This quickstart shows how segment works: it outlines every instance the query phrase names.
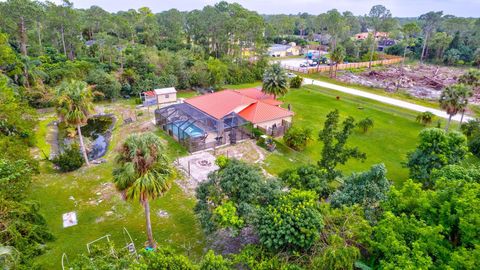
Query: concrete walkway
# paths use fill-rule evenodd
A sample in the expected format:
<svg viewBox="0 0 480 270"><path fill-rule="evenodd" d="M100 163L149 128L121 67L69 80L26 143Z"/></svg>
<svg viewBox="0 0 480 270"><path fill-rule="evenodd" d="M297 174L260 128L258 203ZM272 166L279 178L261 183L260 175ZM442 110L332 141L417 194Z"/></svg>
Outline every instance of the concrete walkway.
<svg viewBox="0 0 480 270"><path fill-rule="evenodd" d="M448 119L449 115L445 112L441 110L436 109L427 107L404 101L375 94L359 90L354 88L341 86L336 84L305 78L303 83L306 85L311 84L330 89L346 93L353 95L359 96L378 101L384 103L403 108L415 111L422 112L429 111L435 115L443 118ZM461 116L462 115L458 114L454 116L453 115L452 120L456 121L460 121ZM473 119L472 117L465 115L463 120L466 121Z"/></svg>

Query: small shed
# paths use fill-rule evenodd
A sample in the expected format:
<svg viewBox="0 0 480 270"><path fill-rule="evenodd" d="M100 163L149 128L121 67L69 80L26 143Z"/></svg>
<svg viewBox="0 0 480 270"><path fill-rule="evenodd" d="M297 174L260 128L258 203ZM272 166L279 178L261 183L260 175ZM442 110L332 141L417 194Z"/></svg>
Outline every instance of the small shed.
<svg viewBox="0 0 480 270"><path fill-rule="evenodd" d="M155 89L154 92L156 96L158 105L174 103L177 101L177 92L175 88L173 87L168 87L170 88Z"/></svg>
<svg viewBox="0 0 480 270"><path fill-rule="evenodd" d="M156 95L154 91L145 91L147 92L142 92L140 95L141 101L142 99L142 104L145 106L151 106L157 104L157 100Z"/></svg>

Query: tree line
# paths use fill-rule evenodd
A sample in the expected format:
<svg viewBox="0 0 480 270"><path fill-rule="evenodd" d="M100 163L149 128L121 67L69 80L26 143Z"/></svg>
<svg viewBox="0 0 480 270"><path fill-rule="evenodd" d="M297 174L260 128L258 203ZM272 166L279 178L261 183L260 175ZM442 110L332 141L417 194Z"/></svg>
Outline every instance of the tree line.
<svg viewBox="0 0 480 270"><path fill-rule="evenodd" d="M334 9L318 15L304 13L296 15L262 15L244 8L240 4L223 2L188 12L181 12L174 9L154 14L148 7L110 13L97 6L86 9L76 9L71 2L65 1L60 4L27 0L10 0L0 3L0 44L1 58L0 71L8 77L18 93L34 107L52 107L53 88L66 79L81 80L95 86L95 90L103 94L95 99L113 99L123 96L137 96L140 92L157 88L174 86L179 89L202 88L218 89L227 84L247 83L262 79L263 72L268 63L264 56L265 48L272 42L295 41L304 45L317 39L322 43L328 44L334 62L351 61L371 61L377 59L376 42L372 37L376 32L389 32L391 37L401 41L388 49L387 53L408 56L427 61L443 62L447 64L480 64L480 19L464 18L445 15L441 12L430 12L415 18L403 19L395 18L387 8L381 5L374 6L366 16L357 16L347 11L342 13ZM366 40L355 40L352 35L370 30L371 34Z"/></svg>

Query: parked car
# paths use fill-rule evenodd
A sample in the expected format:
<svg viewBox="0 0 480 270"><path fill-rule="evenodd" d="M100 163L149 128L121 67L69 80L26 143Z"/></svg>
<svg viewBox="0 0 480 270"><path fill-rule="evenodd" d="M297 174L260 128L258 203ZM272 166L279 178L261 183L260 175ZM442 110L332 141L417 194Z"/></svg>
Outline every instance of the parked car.
<svg viewBox="0 0 480 270"><path fill-rule="evenodd" d="M300 67L308 67L308 62L305 61L305 62L300 63Z"/></svg>

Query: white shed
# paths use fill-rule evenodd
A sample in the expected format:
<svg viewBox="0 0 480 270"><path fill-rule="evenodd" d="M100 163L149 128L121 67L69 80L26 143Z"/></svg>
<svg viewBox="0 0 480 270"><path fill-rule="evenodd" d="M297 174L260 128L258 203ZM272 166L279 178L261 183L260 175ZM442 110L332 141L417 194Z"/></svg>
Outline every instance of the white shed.
<svg viewBox="0 0 480 270"><path fill-rule="evenodd" d="M177 100L177 95L176 97L177 92L175 88L173 87L168 87L170 88L154 89L155 94L157 98L157 104L159 105L171 103L175 103Z"/></svg>

